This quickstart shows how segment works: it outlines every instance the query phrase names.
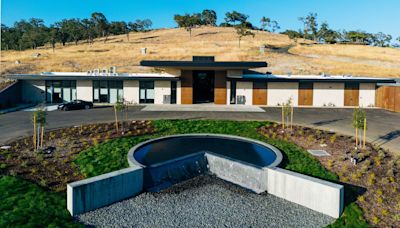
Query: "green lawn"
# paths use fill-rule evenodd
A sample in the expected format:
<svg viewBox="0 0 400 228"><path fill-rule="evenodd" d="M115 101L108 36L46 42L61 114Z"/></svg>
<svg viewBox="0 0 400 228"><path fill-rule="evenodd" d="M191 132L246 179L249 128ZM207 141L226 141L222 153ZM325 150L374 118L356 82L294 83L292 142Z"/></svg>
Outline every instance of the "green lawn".
<svg viewBox="0 0 400 228"><path fill-rule="evenodd" d="M66 196L63 194L51 192L45 190L37 185L24 180L9 176L0 177L0 227L78 227L82 227L79 223L74 222L66 208Z"/></svg>
<svg viewBox="0 0 400 228"><path fill-rule="evenodd" d="M272 144L281 150L284 156L284 159L280 166L286 169L313 176L328 180L337 181L338 179L337 175L327 170L314 158L301 148L291 143L285 141L269 139L263 136L257 132L257 128L271 123L267 122L247 121L238 122L234 121L188 120L158 120L153 122L156 129L156 133L149 135L133 137L124 137L107 141L98 145L81 152L76 158L75 163L80 167L80 171L87 177L91 177L124 168L128 167L127 156L128 150L135 145L146 140L166 135L190 133L207 133L230 134L256 139ZM2 177L0 183L0 213L0 227L6 226L18 226L25 223L25 221L29 221L32 226L40 226L44 224L49 224L49 226L60 226L61 223L65 226L75 226L66 209L65 195L49 192L35 185L25 181L11 177ZM336 227L351 227L355 224L367 225L363 218L361 209L354 203L345 208L344 215L331 226ZM24 220L25 216L29 220Z"/></svg>

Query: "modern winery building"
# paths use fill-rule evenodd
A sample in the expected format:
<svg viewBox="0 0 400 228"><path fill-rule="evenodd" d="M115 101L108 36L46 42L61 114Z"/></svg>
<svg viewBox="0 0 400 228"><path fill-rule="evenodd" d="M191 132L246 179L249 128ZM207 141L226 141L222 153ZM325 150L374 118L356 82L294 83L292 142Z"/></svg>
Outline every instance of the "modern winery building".
<svg viewBox="0 0 400 228"><path fill-rule="evenodd" d="M144 60L140 62L141 66L155 68L158 73L116 73L115 69L101 71L97 70L82 73L70 72L46 72L39 74L27 74L9 75L9 78L18 80L18 98L21 103L61 103L77 99L99 103L114 103L122 98L126 101L134 104L187 104L210 103L225 105L254 105L279 106L291 99L295 106L332 106L337 107L352 106L375 107L377 83L394 83L393 79L347 76L319 75L277 75L253 71L257 68L267 67L267 62L227 61L215 61L214 57L204 56L194 56L192 61L184 61Z"/></svg>

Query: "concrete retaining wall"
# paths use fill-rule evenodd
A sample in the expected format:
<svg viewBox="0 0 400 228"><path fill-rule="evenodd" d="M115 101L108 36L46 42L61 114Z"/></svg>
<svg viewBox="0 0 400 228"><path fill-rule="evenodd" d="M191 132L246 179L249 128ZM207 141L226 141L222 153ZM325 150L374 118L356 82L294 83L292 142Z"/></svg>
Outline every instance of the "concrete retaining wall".
<svg viewBox="0 0 400 228"><path fill-rule="evenodd" d="M344 188L343 186L319 179L282 169L278 168L268 168L268 193L298 204L327 215L337 218L340 216L343 210L344 202Z"/></svg>
<svg viewBox="0 0 400 228"><path fill-rule="evenodd" d="M237 161L231 158L227 158L220 155L216 155L212 153L207 152L205 155L207 159L209 167L209 171L214 174L218 177L222 179L236 184L253 191L257 193L266 192L268 183L267 181L268 175L266 169L256 167L249 164L245 164L239 161Z"/></svg>
<svg viewBox="0 0 400 228"><path fill-rule="evenodd" d="M41 103L45 101L46 94L45 91L45 81L43 80L26 80L22 81L22 102L25 103Z"/></svg>
<svg viewBox="0 0 400 228"><path fill-rule="evenodd" d="M103 207L108 205L139 194L143 189L143 169L140 167L132 167L128 168L79 181L71 183L67 185L67 208L73 216Z"/></svg>
<svg viewBox="0 0 400 228"><path fill-rule="evenodd" d="M11 84L2 90L0 92L0 110L13 107L17 105L21 102L21 87L22 82L20 81L18 81Z"/></svg>

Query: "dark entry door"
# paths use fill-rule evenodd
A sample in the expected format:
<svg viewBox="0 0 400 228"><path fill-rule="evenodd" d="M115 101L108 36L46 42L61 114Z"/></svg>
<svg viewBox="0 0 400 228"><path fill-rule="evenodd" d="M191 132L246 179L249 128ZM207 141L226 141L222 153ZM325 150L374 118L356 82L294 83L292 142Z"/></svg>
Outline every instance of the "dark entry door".
<svg viewBox="0 0 400 228"><path fill-rule="evenodd" d="M214 102L214 81L215 75L214 71L193 71L193 97L194 103L205 103Z"/></svg>

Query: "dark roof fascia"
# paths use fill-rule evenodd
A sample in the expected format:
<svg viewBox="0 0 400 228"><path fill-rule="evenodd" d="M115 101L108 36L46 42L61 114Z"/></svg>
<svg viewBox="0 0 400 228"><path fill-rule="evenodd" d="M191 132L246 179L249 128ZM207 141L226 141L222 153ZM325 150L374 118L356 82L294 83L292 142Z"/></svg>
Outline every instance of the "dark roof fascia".
<svg viewBox="0 0 400 228"><path fill-rule="evenodd" d="M228 81L232 80L241 81L246 81L267 82L328 82L348 82L367 83L392 83L395 81L391 79L297 79L277 78L227 78Z"/></svg>
<svg viewBox="0 0 400 228"><path fill-rule="evenodd" d="M141 81L152 80L173 81L179 81L181 77L146 77L124 76L74 76L64 75L66 76L60 75L55 76L39 75L8 75L7 77L11 79L18 80L56 80L54 81L61 80L143 80Z"/></svg>
<svg viewBox="0 0 400 228"><path fill-rule="evenodd" d="M204 62L182 61L173 61L151 60L142 60L140 63L141 66L154 67L158 67L163 68L161 67L170 68L208 68L239 69L246 69L255 68L266 67L269 65L265 62L230 62Z"/></svg>

